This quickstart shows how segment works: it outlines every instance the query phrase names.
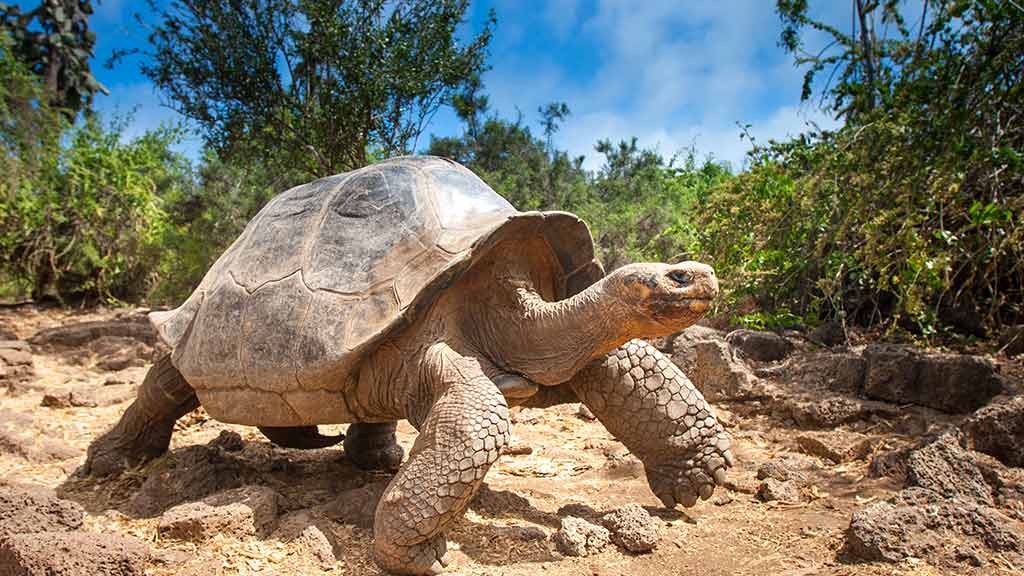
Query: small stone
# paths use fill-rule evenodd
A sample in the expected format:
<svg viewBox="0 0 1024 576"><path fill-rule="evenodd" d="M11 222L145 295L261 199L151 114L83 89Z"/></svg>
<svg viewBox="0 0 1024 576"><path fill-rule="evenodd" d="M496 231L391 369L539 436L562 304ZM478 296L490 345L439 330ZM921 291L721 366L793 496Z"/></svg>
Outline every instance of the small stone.
<svg viewBox="0 0 1024 576"><path fill-rule="evenodd" d="M553 539L559 551L568 556L586 557L600 552L610 541L610 535L608 530L600 526L595 525L580 518L569 516L561 519L561 528L554 534Z"/></svg>
<svg viewBox="0 0 1024 576"><path fill-rule="evenodd" d="M760 484L756 495L759 500L766 502L775 501L787 503L797 503L801 501L800 493L796 485L793 481L780 481L773 478L767 478Z"/></svg>
<svg viewBox="0 0 1024 576"><path fill-rule="evenodd" d="M244 447L244 442L239 433L227 430L222 430L216 438L209 442L209 446L221 449L228 452L236 452L241 451Z"/></svg>
<svg viewBox="0 0 1024 576"><path fill-rule="evenodd" d="M278 494L270 488L252 485L248 485L209 496L200 502L186 503L170 509L162 517L157 530L163 537L191 541L204 541L218 534L242 537L267 533L270 527L276 519L278 506Z"/></svg>
<svg viewBox="0 0 1024 576"><path fill-rule="evenodd" d="M624 548L632 552L640 553L652 551L658 544L658 527L654 520L646 510L638 504L628 504L604 515L601 519L602 524L610 531L612 541Z"/></svg>
<svg viewBox="0 0 1024 576"><path fill-rule="evenodd" d="M722 506L727 505L733 502L734 498L730 494L726 493L722 493L714 497L712 501L713 504L717 506Z"/></svg>
<svg viewBox="0 0 1024 576"><path fill-rule="evenodd" d="M805 453L832 461L837 464L866 458L870 453L874 443L870 437L859 433L837 430L835 431L807 432L796 437L796 443Z"/></svg>

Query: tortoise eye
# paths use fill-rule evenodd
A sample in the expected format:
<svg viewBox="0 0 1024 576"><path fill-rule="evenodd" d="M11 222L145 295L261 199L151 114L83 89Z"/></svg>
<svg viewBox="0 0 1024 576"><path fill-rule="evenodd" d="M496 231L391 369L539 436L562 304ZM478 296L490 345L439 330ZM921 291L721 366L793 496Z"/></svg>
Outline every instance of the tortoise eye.
<svg viewBox="0 0 1024 576"><path fill-rule="evenodd" d="M688 272L676 270L669 273L668 276L671 280L681 286L685 286L689 285L692 281L692 277Z"/></svg>

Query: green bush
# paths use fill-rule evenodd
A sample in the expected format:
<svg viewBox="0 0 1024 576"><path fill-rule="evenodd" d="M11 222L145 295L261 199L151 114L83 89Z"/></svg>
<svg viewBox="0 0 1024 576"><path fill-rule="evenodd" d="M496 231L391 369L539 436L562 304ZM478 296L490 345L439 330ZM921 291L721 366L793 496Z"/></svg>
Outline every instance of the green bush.
<svg viewBox="0 0 1024 576"><path fill-rule="evenodd" d="M3 221L0 225L2 256L9 275L31 284L34 297L54 296L61 299L138 300L148 293L154 280L152 274L162 256L161 242L170 224L162 196L187 180L187 163L169 149L178 137L174 130L155 130L126 143L122 141L122 130L115 125L105 129L94 115L65 135L66 145L55 154L55 161L25 174L19 181L4 184Z"/></svg>

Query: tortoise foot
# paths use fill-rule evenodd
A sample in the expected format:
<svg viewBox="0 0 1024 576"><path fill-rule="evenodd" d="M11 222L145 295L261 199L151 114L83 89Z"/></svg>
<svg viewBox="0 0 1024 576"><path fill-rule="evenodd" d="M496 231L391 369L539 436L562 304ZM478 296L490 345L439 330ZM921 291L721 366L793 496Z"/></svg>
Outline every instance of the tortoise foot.
<svg viewBox="0 0 1024 576"><path fill-rule="evenodd" d="M87 474L94 476L105 476L120 472L159 457L168 450L175 421L151 422L142 429L131 433L120 425L109 431L92 442L87 451L87 457L84 467Z"/></svg>
<svg viewBox="0 0 1024 576"><path fill-rule="evenodd" d="M446 538L442 535L438 535L423 542L410 546L403 546L375 541L374 559L381 568L391 573L417 576L426 575L433 576L443 573L445 569L451 562L451 556L447 552L447 545Z"/></svg>
<svg viewBox="0 0 1024 576"><path fill-rule="evenodd" d="M404 450L399 446L395 432L398 423L390 422L388 423L357 423L349 426L344 442L346 457L358 468L364 470L371 470L394 471L398 470L404 457Z"/></svg>

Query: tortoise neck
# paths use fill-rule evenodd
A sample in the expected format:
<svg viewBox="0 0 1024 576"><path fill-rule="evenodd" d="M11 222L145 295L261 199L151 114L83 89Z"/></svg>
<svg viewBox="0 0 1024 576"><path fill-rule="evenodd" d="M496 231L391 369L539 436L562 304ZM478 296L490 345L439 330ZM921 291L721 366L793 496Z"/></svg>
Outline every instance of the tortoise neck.
<svg viewBox="0 0 1024 576"><path fill-rule="evenodd" d="M499 285L489 297L482 299L462 321L463 331L474 345L504 369L524 375L538 384L553 385L567 381L592 359L605 355L629 339L629 319L625 310L608 291L606 281L602 280L570 298L552 302L544 299L527 281L499 280Z"/></svg>

